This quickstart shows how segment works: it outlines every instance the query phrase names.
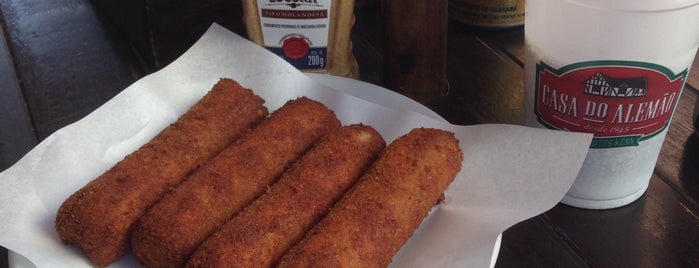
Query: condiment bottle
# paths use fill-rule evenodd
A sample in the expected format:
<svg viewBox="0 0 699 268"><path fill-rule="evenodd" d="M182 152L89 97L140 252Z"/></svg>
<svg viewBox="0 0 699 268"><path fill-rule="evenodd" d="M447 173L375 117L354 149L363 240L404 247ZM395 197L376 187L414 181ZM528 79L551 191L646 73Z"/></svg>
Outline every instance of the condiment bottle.
<svg viewBox="0 0 699 268"><path fill-rule="evenodd" d="M488 29L506 29L524 25L525 13L525 0L449 0L449 18L453 19L466 24Z"/></svg>
<svg viewBox="0 0 699 268"><path fill-rule="evenodd" d="M352 78L358 78L359 73L357 63L352 52L352 47L350 37L351 29L354 22L354 0L242 0L244 19L249 39L285 59L294 66L304 72L324 73Z"/></svg>

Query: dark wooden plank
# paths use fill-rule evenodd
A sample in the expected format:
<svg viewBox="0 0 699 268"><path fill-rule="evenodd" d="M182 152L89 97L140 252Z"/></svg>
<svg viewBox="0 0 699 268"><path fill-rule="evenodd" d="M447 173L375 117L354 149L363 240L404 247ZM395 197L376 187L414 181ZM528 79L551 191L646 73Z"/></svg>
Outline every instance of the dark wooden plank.
<svg viewBox="0 0 699 268"><path fill-rule="evenodd" d="M569 247L566 241L555 232L547 222L546 216L537 216L537 217L524 221L513 226L504 232L500 252L495 267L589 267L584 259L579 256L576 251Z"/></svg>
<svg viewBox="0 0 699 268"><path fill-rule="evenodd" d="M648 191L638 200L624 207L608 210L588 210L559 205L545 214L553 224L587 260L593 267L699 267L699 227L699 218L686 207L686 200L657 176L653 176Z"/></svg>
<svg viewBox="0 0 699 268"><path fill-rule="evenodd" d="M699 94L699 52L695 57L692 68L689 75L688 81L686 85L686 90L691 90L697 94ZM699 116L694 119L694 129L695 135L699 135ZM699 99L695 104L695 113L699 113ZM699 200L695 197L695 200ZM696 174L694 177L696 178Z"/></svg>
<svg viewBox="0 0 699 268"><path fill-rule="evenodd" d="M482 30L478 31L479 38L482 42L493 50L497 50L501 53L511 58L516 62L523 66L524 58L525 60L524 39L524 26L509 28L497 30Z"/></svg>
<svg viewBox="0 0 699 268"><path fill-rule="evenodd" d="M383 58L382 54L383 50L381 37L383 32L383 26L380 14L380 8L378 1L374 2L369 1L369 3L364 3L362 7L355 10L355 23L352 29L351 40L353 49L353 53L358 63L359 69L360 80L380 86L384 86L383 81Z"/></svg>
<svg viewBox="0 0 699 268"><path fill-rule="evenodd" d="M510 91L523 92L523 82L514 84L508 83L505 79L512 81L520 80L517 76L523 75L521 68L512 58L501 49L495 49L484 46L484 42L480 39L479 34L499 34L473 28L450 20L448 30L447 66L448 70L449 90L444 98L428 105L432 109L452 123L464 125L473 124L477 122L502 122L517 123L522 121L522 112L521 97L512 98ZM360 68L360 80L383 86L383 56L382 35L383 27L380 15L380 5L374 4L362 8L355 11L356 20L352 35L353 49ZM521 27L506 31L512 41L511 47L516 47L517 36L523 36L523 31ZM499 70L496 72L486 73L481 70ZM498 100L498 95L506 98ZM480 68L482 64L488 65L484 68ZM498 89L488 93L494 87Z"/></svg>
<svg viewBox="0 0 699 268"><path fill-rule="evenodd" d="M687 80L687 84L694 89L699 89L699 52L695 57L693 64L691 68L690 73Z"/></svg>
<svg viewBox="0 0 699 268"><path fill-rule="evenodd" d="M424 104L432 103L444 96L447 88L446 59L447 55L447 8L448 2L444 0L420 1L399 1L383 0L381 6L384 32L383 36L384 44L384 80L386 87Z"/></svg>
<svg viewBox="0 0 699 268"><path fill-rule="evenodd" d="M523 97L524 93L523 68L511 58L500 51L486 45L478 36L481 32L453 21L449 23L447 62L450 87L448 94L440 108L447 109L437 111L449 115L450 122L458 124L471 123L469 117L474 118L481 123L500 123L523 124Z"/></svg>
<svg viewBox="0 0 699 268"><path fill-rule="evenodd" d="M28 109L35 123L36 131L40 140L46 137L58 129L83 117L116 94L135 80L135 72L122 58L129 54L127 50L116 47L104 31L91 6L86 0L67 0L47 1L37 0L17 1L1 0L0 4L10 50L15 60L17 73L28 104Z"/></svg>
<svg viewBox="0 0 699 268"><path fill-rule="evenodd" d="M680 99L664 142L660 154L655 171L661 180L662 179L678 192L686 197L687 208L697 215L699 215L699 164L699 146L697 146L696 138L693 134L692 116L695 104L697 100L697 92L691 89L685 89Z"/></svg>

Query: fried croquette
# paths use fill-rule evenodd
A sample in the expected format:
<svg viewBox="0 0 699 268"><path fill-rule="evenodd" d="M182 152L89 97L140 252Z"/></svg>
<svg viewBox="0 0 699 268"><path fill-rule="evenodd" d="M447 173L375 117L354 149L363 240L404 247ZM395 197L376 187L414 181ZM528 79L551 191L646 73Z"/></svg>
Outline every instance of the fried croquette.
<svg viewBox="0 0 699 268"><path fill-rule="evenodd" d="M264 100L231 79L220 79L208 93L177 120L158 134L154 138L101 175L70 196L59 209L55 221L55 228L60 238L64 243L77 245L96 266L106 266L124 254L128 250L130 232L133 224L149 206L155 202L170 188L176 185L206 161L221 151L235 139L267 116L267 109L263 106Z"/></svg>
<svg viewBox="0 0 699 268"><path fill-rule="evenodd" d="M334 203L366 170L385 146L385 142L379 133L371 127L363 125L350 125L330 134L324 138L299 160L293 164L267 192L209 237L188 261L187 267L272 267L291 246L302 238L306 231L324 215Z"/></svg>
<svg viewBox="0 0 699 268"><path fill-rule="evenodd" d="M460 170L463 157L453 133L441 130L421 128L415 129L391 143L380 157L358 181L331 210L329 214L308 232L304 238L282 257L278 267L386 267L400 248L410 237Z"/></svg>
<svg viewBox="0 0 699 268"><path fill-rule="evenodd" d="M132 238L132 250L139 260L149 267L182 267L188 258L207 237L224 223L265 192L266 188L281 176L284 170L304 153L321 137L339 128L340 124L334 113L321 103L304 97L288 102L214 158L208 162L149 209L135 226Z"/></svg>

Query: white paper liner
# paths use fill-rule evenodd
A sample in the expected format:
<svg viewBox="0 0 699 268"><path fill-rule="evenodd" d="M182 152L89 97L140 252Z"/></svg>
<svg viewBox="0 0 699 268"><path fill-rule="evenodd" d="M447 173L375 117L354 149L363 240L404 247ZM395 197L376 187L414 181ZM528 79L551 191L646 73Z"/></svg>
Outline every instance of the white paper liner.
<svg viewBox="0 0 699 268"><path fill-rule="evenodd" d="M223 76L235 79L265 99L268 110L273 111L289 100L304 96L320 101L335 111L343 124L362 123L374 126L388 142L416 127L437 127L455 132L465 155L462 170L446 192L446 204L436 207L411 239L394 258L393 267L489 267L497 236L514 224L542 213L558 203L572 184L587 152L592 136L587 134L553 131L510 125L455 126L408 110L391 109L345 94L312 80L275 55L214 23L195 45L177 60L163 69L139 80L83 119L57 131L39 144L16 164L0 174L0 245L26 257L38 267L91 267L90 263L78 249L61 244L53 225L57 209L68 196L146 142L183 113L202 96ZM133 267L138 265L133 255L128 254L109 267Z"/></svg>

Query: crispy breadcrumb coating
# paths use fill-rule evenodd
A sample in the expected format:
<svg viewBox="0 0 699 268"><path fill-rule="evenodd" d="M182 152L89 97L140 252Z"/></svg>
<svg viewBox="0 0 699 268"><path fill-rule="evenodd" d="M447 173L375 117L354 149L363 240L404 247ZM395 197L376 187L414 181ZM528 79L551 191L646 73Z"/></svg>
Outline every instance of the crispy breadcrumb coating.
<svg viewBox="0 0 699 268"><path fill-rule="evenodd" d="M420 225L422 221L460 170L463 157L453 133L441 130L420 128L416 129L392 142L383 154L348 192L322 221L308 232L303 240L283 256L278 267L363 267L385 267L389 265L394 255Z"/></svg>
<svg viewBox="0 0 699 268"><path fill-rule="evenodd" d="M130 233L133 224L147 208L160 198L165 191L181 182L185 177L223 149L239 136L267 116L267 109L263 106L264 100L248 89L242 87L235 81L228 79L221 79L207 94L176 121L139 149L126 157L100 176L69 197L58 210L55 222L56 231L63 242L78 246L96 266L106 266L124 254L128 248Z"/></svg>
<svg viewBox="0 0 699 268"><path fill-rule="evenodd" d="M139 260L150 267L182 267L188 258L209 235L242 209L264 193L265 189L279 177L287 167L309 149L318 139L340 127L340 123L335 114L321 103L304 97L288 102L214 158L208 162L149 209L135 226L132 238L132 250Z"/></svg>
<svg viewBox="0 0 699 268"><path fill-rule="evenodd" d="M186 267L272 267L288 249L302 238L306 231L324 215L334 203L366 170L385 146L385 142L379 133L371 127L363 125L351 125L329 134L283 174L279 181L270 187L267 192L208 238L189 260Z"/></svg>

